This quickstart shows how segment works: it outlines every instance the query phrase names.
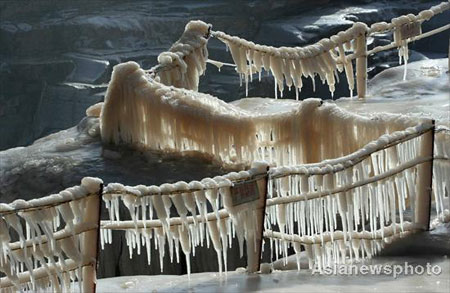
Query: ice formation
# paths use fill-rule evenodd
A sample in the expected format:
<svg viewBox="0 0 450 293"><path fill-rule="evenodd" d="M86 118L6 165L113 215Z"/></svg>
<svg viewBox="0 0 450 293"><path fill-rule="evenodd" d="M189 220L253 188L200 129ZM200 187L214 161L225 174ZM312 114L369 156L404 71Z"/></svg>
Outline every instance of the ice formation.
<svg viewBox="0 0 450 293"><path fill-rule="evenodd" d="M279 91L282 98L285 85L290 90L295 87L297 101L303 85L303 78L310 77L315 89L315 76L318 75L322 83L327 83L332 97L334 93L337 73L345 70L350 96L353 96L354 85L355 81L352 60L356 58L356 73L365 76L360 76L359 90L365 92L365 84L367 69L367 48L366 35L394 30L394 42L399 51L399 61L405 63L405 77L406 75L406 64L408 60L408 42L412 40L412 36L402 35L405 26L416 23L420 26L422 22L427 21L432 17L450 8L450 3L442 2L441 4L434 6L415 15L411 14L392 19L391 23L381 22L372 24L369 29L364 23L358 22L348 29L330 37L325 38L314 44L303 47L276 47L256 44L250 41L215 30L212 35L225 43L231 54L241 81L245 81L246 92L248 96L248 82L253 81L253 74L258 74L260 81L263 69L273 75L275 86L275 99ZM422 34L420 28L418 34ZM345 54L350 51L353 54ZM381 49L380 47L373 50Z"/></svg>
<svg viewBox="0 0 450 293"><path fill-rule="evenodd" d="M179 262L179 243L186 258L189 275L190 271L190 255L195 255L195 246L211 246L216 250L219 267L219 272L227 271L227 249L231 247L233 234L238 237L240 254L243 257L243 249L244 241L248 242L247 247L253 248L256 244L256 235L255 220L257 209L254 201L237 205L233 204L230 190L235 182L255 179L259 172L266 173L267 164L258 169L258 165L254 164L255 168L249 171L233 172L222 176L218 176L188 183L182 181L172 184L164 184L160 186L142 186L130 187L117 183L108 184L105 189L103 199L110 214L110 222L102 222L102 229L100 234L101 246L112 241L110 229L124 230L131 258L136 248L136 254L140 255L142 245L146 246L148 259L150 265L150 242L153 238L160 257L161 271L166 243L169 247L170 259ZM117 217L119 208L121 202L127 207L130 213L131 221L122 221ZM171 217L167 207L174 205L179 217ZM212 213L207 213L207 206L213 209Z"/></svg>
<svg viewBox="0 0 450 293"><path fill-rule="evenodd" d="M403 80L406 80L407 69L407 65L409 57L408 43L413 40L415 36L422 34L421 26L424 21L428 21L434 16L450 9L450 3L446 2L442 2L441 4L433 6L429 9L422 11L416 15L412 14L405 15L395 18L393 18L389 24L384 22L373 24L370 29L370 33L375 33L393 30L394 43L398 49L399 61L400 65L403 61L404 65L405 63ZM417 29L412 29L413 27L417 27Z"/></svg>
<svg viewBox="0 0 450 293"><path fill-rule="evenodd" d="M296 234L285 234L269 230L264 231L264 236L271 239L272 245L285 255L286 242L293 246L297 257L297 267L300 271L300 258L301 246L307 254L310 269L313 269L315 265L319 270L326 267L330 267L334 264L351 262L355 260L357 261L366 258L370 258L378 253L383 248L385 244L390 242L397 238L407 236L417 228L411 222L404 222L403 225L398 224L392 224L384 227L372 232L367 231L359 232L352 232L347 235L341 231L329 232L325 232L321 235L309 236L300 236Z"/></svg>
<svg viewBox="0 0 450 293"><path fill-rule="evenodd" d="M421 165L430 161L432 156L421 156L424 142L423 134L433 129L431 121L398 115L379 114L369 118L351 114L335 106L317 99L308 99L287 110L273 111L269 102L261 112L252 112L197 91L199 78L205 71L208 54L206 46L212 27L198 20L188 23L182 37L167 51L158 56L159 65L146 72L133 62L116 65L104 104L96 104L86 111L87 116L100 116L103 142L119 144L126 143L138 148L182 152L198 152L227 164L249 165L256 160L264 160L275 166L268 173L260 168L197 181L147 186L128 187L118 183L109 184L104 191L103 198L109 213L110 222L102 224L100 235L101 248L112 241L112 229L125 230L130 258L145 246L150 263L150 240L155 242L161 264L168 244L170 260L180 262L179 247L185 254L189 275L190 271L190 257L198 246L211 246L215 249L220 272L227 269L227 250L231 245L233 236L237 236L241 257L246 243L248 252L257 250L257 201L235 205L230 192L236 182L257 180L256 175L268 176L267 214L264 226L275 255L287 257L289 246L298 254L305 249L311 265L323 268L337 262L373 256L386 242L422 227L415 222L420 214L416 209L419 193ZM98 228L98 222L86 221L83 213L100 190L101 179L84 178L80 186L67 189L56 195L29 201L18 200L10 204L0 204L0 270L7 275L2 281L2 291L49 289L57 291L67 290L76 279L81 286L83 277L82 268L92 264L93 256L85 253L87 233ZM367 63L358 58L367 56L365 35L394 29L394 42L400 48L399 56L406 63L408 59L408 37L403 36L400 28L409 23L422 22L450 7L446 2L420 13L393 19L391 24L377 23L368 28L364 23L356 23L348 30L304 48L278 48L263 46L220 32L213 32L214 36L225 42L229 48L239 74L246 84L264 69L271 72L275 80L275 97L283 95L284 85L301 90L303 77L314 79L316 75L334 91L337 73L345 70L350 92L355 89L352 59L356 59L357 72L366 74ZM436 136L435 153L434 192L437 212L447 219L449 212L444 210L444 196L449 187L448 162L438 158L449 158L442 136L448 135L448 129L440 129ZM119 216L119 207L121 203L129 210L131 221L122 221ZM271 267L264 265L261 272L269 272ZM412 218L407 218L406 209L412 210ZM177 211L178 217L171 216L173 208Z"/></svg>
<svg viewBox="0 0 450 293"><path fill-rule="evenodd" d="M208 51L206 46L210 35L211 26L199 20L197 21L191 21L186 25L184 33L181 37L168 51L161 53L158 57L158 66L150 70L150 74L153 70L158 77L160 82L166 85L172 85L176 87L189 89L197 91L200 77L206 71L206 62L208 58Z"/></svg>
<svg viewBox="0 0 450 293"><path fill-rule="evenodd" d="M423 228L416 222L421 213L415 210L419 191L420 164L431 161L431 157L421 157L425 134L433 130L433 124L429 121L416 126L384 135L349 155L316 163L271 168L268 175L265 229L264 236L270 239L271 249L277 257L288 257L288 248L292 246L298 255L304 249L310 259L310 267L316 266L321 269L334 263L350 261L373 256L387 243L398 237L402 237L415 230ZM220 272L226 261L226 249L232 242L230 236L237 235L240 253L242 257L244 240L247 244L247 251L254 248L256 207L254 202L234 207L230 189L234 182L249 181L258 174L265 175L265 169L261 167L259 173L243 171L187 183L180 182L158 186L144 186L128 187L117 183L109 184L105 189L104 199L110 215L110 222L102 223L101 243L112 243L110 229L125 229L131 258L135 248L140 255L141 245L146 245L148 254L150 240L154 238L159 251L161 264L164 256L164 245L169 244L170 259L179 261L178 243L180 243L189 267L190 255L195 253L194 247L212 244L217 253ZM130 211L131 221L120 221L117 215L121 201ZM173 205L176 209L179 217L171 217L169 209ZM412 218L406 216L405 210L412 210ZM206 205L214 212L206 213Z"/></svg>
<svg viewBox="0 0 450 293"><path fill-rule="evenodd" d="M349 49L352 40L356 39L360 36L365 34L368 28L364 23L355 23L351 28L332 37L323 39L316 44L303 47L284 47L276 48L271 46L259 45L237 37L231 36L223 32L213 32L213 36L224 42L230 50L232 56L241 79L245 79L246 89L248 95L248 82L252 80L253 74L257 73L261 77L262 70L272 73L275 83L275 98L278 98L278 90L282 98L285 83L290 90L293 85L296 92L296 97L299 98L298 92L301 91L303 84L302 77L310 77L314 85L316 75L318 75L323 83L327 82L330 91L332 95L334 93L337 71L341 72L345 69L350 91L353 91L354 86L353 69L351 61L345 55L344 45ZM360 50L356 48L356 54L361 54Z"/></svg>
<svg viewBox="0 0 450 293"><path fill-rule="evenodd" d="M434 152L433 173L434 178L433 183L433 191L435 203L437 217L441 219L445 223L449 210L445 207L450 205L450 164L449 160L450 156L450 151L448 144L450 141L450 128L443 126L437 128L435 136ZM446 200L448 204L444 204Z"/></svg>
<svg viewBox="0 0 450 293"><path fill-rule="evenodd" d="M369 118L349 113L332 104L315 99L307 99L283 111L276 111L276 104L268 101L263 105L268 111L252 112L222 101L215 97L193 91L166 86L153 80L148 80L143 70L134 61L115 66L101 116L101 129L102 139L105 143L128 144L135 147L170 152L200 152L226 164L249 165L254 160L264 160L277 165L289 165L316 162L345 155L355 151L379 136L416 125L420 120L401 115L381 114Z"/></svg>
<svg viewBox="0 0 450 293"><path fill-rule="evenodd" d="M287 257L288 246L294 246L296 253L300 253L300 248L295 246L301 244L307 252L310 259L310 267L316 265L321 269L341 260L345 261L347 254L351 259L366 256L371 257L381 248L384 242L390 242L392 237L403 236L405 232L421 228L415 224L420 213L415 210L418 193L423 191L417 189L419 178L425 175L419 173L419 164L430 161L432 157L421 157L419 150L423 139L422 134L431 129L428 123L402 131L385 135L358 151L347 156L314 164L310 164L291 167L280 167L272 169L268 189L267 213L265 225L265 236L271 238L271 247L275 247L276 255ZM411 224L405 218L406 209L412 210ZM271 227L278 227L279 232L273 232Z"/></svg>
<svg viewBox="0 0 450 293"><path fill-rule="evenodd" d="M89 253L85 241L89 242L90 232L96 233L98 226L98 221L89 221L90 217L85 215L86 212L93 212L87 207L99 202L99 193L102 182L99 178L85 177L82 181L80 186L72 187L53 195L28 201L17 200L9 204L0 203L0 271L7 276L0 279L2 292L13 292L25 290L50 290L56 292L69 291L74 282L78 281L80 290L85 276L83 269L95 262L95 254Z"/></svg>

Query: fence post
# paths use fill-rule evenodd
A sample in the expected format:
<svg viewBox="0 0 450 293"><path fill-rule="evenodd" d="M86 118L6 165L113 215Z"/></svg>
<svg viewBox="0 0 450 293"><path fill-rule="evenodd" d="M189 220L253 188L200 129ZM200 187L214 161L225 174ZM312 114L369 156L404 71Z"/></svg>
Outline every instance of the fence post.
<svg viewBox="0 0 450 293"><path fill-rule="evenodd" d="M254 174L261 174L266 173L265 175L257 180L257 185L259 194L259 198L256 204L256 214L255 237L257 238L252 241L252 239L247 239L247 272L252 273L259 271L260 267L261 256L263 235L264 230L265 210L267 195L267 190L268 172L269 164L260 162L256 162L252 164L252 169L249 171Z"/></svg>
<svg viewBox="0 0 450 293"><path fill-rule="evenodd" d="M100 220L101 202L103 190L103 184L100 184L98 194L98 196L89 196L84 213L86 217L85 217L84 221L89 222L98 223L97 229L85 232L82 236L82 250L85 254L83 256L84 259L89 260L89 265L83 267L82 272L82 292L96 292L96 276L97 268L98 252L100 225Z"/></svg>
<svg viewBox="0 0 450 293"><path fill-rule="evenodd" d="M429 230L431 206L432 188L433 164L433 159L418 166L418 182L416 192L417 195L415 203L415 221L422 230ZM431 120L432 128L421 136L422 138L419 153L419 157L428 157L433 158L434 154L434 141L435 121Z"/></svg>
<svg viewBox="0 0 450 293"><path fill-rule="evenodd" d="M366 34L364 33L356 38L356 53L358 57L356 59L356 66L357 88L358 99L364 99L366 95L367 83L367 49Z"/></svg>

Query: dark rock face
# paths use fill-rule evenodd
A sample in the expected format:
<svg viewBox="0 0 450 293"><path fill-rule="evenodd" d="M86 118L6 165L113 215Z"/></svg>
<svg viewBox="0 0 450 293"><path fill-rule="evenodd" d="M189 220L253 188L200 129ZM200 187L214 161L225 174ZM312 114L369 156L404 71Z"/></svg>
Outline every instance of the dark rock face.
<svg viewBox="0 0 450 293"><path fill-rule="evenodd" d="M100 1L35 1L25 4L15 1L1 1L0 6L0 124L0 149L29 144L37 138L73 126L82 118L87 107L102 100L114 64L129 60L136 60L146 69L154 65L158 54L169 47L181 34L186 23L192 19L200 19L213 24L214 28L264 44L283 46L299 46L314 42L346 28L356 21L371 23L392 18L401 14L416 12L440 1L408 1L404 0L380 2L362 1L295 1L291 0L246 2L227 0L209 2L197 1ZM233 69L224 68L220 74L213 66L208 66L207 75L202 78L200 90L230 101L243 97L246 93L239 86L239 80ZM250 96L273 96L273 78L267 78L262 82L253 82L250 87ZM232 61L222 42L211 39L209 46L211 59ZM438 36L432 39L440 45L425 41L412 46L422 50L445 53L447 49L446 40ZM397 58L396 53L381 55L369 63L372 75L383 69L381 63L395 64ZM318 86L315 94L307 81L300 98L315 96L330 98L326 86ZM348 96L347 86L343 75L334 97ZM444 14L423 25L425 30L443 23L449 14ZM386 38L381 36L377 40L381 42ZM295 96L292 91L287 97Z"/></svg>

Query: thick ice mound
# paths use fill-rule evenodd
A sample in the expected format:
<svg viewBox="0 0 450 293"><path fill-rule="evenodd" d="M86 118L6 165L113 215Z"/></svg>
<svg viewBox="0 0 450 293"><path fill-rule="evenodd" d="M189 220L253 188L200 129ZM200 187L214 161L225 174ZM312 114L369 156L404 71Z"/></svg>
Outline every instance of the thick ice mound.
<svg viewBox="0 0 450 293"><path fill-rule="evenodd" d="M127 144L139 149L157 150L167 152L198 152L211 156L227 165L248 165L255 160L264 160L280 166L316 162L349 154L382 135L420 124L420 120L400 115L379 114L371 118L355 115L332 104L323 102L318 99L307 99L301 102L248 99L229 104L213 96L193 91L166 86L148 77L145 72L135 62L128 62L115 66L106 96L101 118L101 136L104 143Z"/></svg>

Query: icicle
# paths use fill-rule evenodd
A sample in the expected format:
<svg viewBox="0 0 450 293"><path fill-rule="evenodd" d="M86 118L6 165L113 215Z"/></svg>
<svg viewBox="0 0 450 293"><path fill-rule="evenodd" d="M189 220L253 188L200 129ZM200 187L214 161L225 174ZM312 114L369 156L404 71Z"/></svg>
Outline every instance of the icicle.
<svg viewBox="0 0 450 293"><path fill-rule="evenodd" d="M165 252L165 237L164 230L160 227L158 227L154 229L156 238L158 242L158 248L159 256L160 266L161 274L163 271L163 260Z"/></svg>
<svg viewBox="0 0 450 293"><path fill-rule="evenodd" d="M182 226L178 226L179 239L180 239L181 246L186 258L187 270L188 276L190 279L191 266L190 261L191 243L189 239L189 236L188 229L183 229L183 227Z"/></svg>
<svg viewBox="0 0 450 293"><path fill-rule="evenodd" d="M294 250L296 255L297 269L299 272L301 269L301 264L300 259L301 247L300 243L296 242L294 242Z"/></svg>
<svg viewBox="0 0 450 293"><path fill-rule="evenodd" d="M216 250L219 268L219 272L221 275L222 271L222 246L220 240L220 234L217 226L217 222L215 221L208 221L207 224L210 236L213 243L214 249Z"/></svg>
<svg viewBox="0 0 450 293"><path fill-rule="evenodd" d="M223 261L225 273L227 272L227 253L228 241L227 234L228 230L227 225L227 219L222 219L220 222L220 232L222 244L222 247Z"/></svg>
<svg viewBox="0 0 450 293"><path fill-rule="evenodd" d="M270 59L270 68L272 73L274 77L275 85L275 89L276 99L277 97L277 86L280 91L281 95L282 98L283 96L283 79L282 68L281 70L283 60L278 58L271 54Z"/></svg>
<svg viewBox="0 0 450 293"><path fill-rule="evenodd" d="M304 244L304 246L308 259L309 264L309 268L310 270L313 269L314 264L313 260L313 256L312 245L310 244Z"/></svg>

